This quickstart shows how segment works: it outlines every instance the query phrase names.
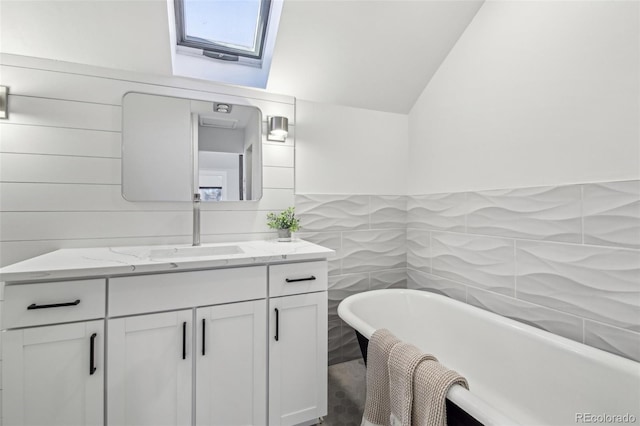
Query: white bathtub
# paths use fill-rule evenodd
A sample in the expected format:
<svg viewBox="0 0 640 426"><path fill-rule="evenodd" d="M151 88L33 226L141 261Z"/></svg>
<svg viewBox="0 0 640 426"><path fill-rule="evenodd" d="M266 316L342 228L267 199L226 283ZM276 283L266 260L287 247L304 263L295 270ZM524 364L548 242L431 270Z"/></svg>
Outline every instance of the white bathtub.
<svg viewBox="0 0 640 426"><path fill-rule="evenodd" d="M339 304L338 315L368 339L377 328L387 328L399 338L435 355L443 364L467 377L471 391L455 385L447 395L448 399L485 425L574 425L584 423L640 423L640 363L629 360L555 335L437 294L415 290L390 289L366 292L350 296Z"/></svg>

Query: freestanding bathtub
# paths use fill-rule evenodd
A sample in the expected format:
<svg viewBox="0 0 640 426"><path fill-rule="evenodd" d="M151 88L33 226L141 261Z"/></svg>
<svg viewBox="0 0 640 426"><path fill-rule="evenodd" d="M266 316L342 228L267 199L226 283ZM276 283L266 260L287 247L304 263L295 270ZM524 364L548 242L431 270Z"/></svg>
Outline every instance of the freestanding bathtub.
<svg viewBox="0 0 640 426"><path fill-rule="evenodd" d="M602 351L437 294L416 290L390 289L360 293L346 298L338 307L338 315L367 339L379 328L387 328L398 337L437 357L441 363L465 376L469 383L470 391L456 385L450 389L446 398L481 423L487 425L573 425L586 423L609 424L640 424L640 363Z"/></svg>

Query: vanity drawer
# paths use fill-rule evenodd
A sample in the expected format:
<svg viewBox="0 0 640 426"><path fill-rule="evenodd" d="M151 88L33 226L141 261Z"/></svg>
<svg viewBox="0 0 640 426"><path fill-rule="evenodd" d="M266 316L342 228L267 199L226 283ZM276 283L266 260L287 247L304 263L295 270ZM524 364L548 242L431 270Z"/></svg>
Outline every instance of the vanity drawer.
<svg viewBox="0 0 640 426"><path fill-rule="evenodd" d="M309 262L286 264L274 265L269 267L269 296L273 297L321 291L327 290L328 285L327 281L328 271L326 261L317 261L315 262Z"/></svg>
<svg viewBox="0 0 640 426"><path fill-rule="evenodd" d="M85 280L29 284L6 285L4 292L3 321L3 328L10 328L69 322L100 318L105 316L105 279L93 279Z"/></svg>
<svg viewBox="0 0 640 426"><path fill-rule="evenodd" d="M253 267L145 275L114 278L109 280L109 317L120 316L152 312L166 311L256 299L266 298L266 279L267 275L266 266Z"/></svg>

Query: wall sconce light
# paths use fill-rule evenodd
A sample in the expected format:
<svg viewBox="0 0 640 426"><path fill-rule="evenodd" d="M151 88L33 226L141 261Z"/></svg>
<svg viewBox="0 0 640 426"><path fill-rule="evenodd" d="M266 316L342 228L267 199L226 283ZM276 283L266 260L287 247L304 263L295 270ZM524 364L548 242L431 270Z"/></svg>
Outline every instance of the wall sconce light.
<svg viewBox="0 0 640 426"><path fill-rule="evenodd" d="M288 134L288 118L279 116L275 116L273 117L268 117L268 129L267 140L281 142L285 142Z"/></svg>
<svg viewBox="0 0 640 426"><path fill-rule="evenodd" d="M7 119L8 117L8 87L4 86L0 86L0 119Z"/></svg>

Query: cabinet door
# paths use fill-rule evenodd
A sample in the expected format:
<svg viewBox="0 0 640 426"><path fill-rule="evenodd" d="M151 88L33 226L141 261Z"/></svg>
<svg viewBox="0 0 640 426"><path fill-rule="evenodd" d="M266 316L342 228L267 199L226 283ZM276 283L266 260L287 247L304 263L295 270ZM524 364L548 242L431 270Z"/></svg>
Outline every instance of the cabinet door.
<svg viewBox="0 0 640 426"><path fill-rule="evenodd" d="M327 292L318 292L270 299L269 368L269 424L287 426L314 420L327 414Z"/></svg>
<svg viewBox="0 0 640 426"><path fill-rule="evenodd" d="M266 421L266 299L197 309L196 368L196 425L208 426L219 425L223 426L242 425L264 425Z"/></svg>
<svg viewBox="0 0 640 426"><path fill-rule="evenodd" d="M144 426L178 425L183 426L191 425L192 361L191 344L192 310L181 311L121 318L108 321L108 358L109 362L107 390L108 424L118 426L129 425Z"/></svg>
<svg viewBox="0 0 640 426"><path fill-rule="evenodd" d="M102 425L104 421L103 405L104 397L104 364L103 360L104 346L104 321L92 321L78 323L13 330L3 333L3 369L2 374L3 394L3 422L7 425Z"/></svg>

